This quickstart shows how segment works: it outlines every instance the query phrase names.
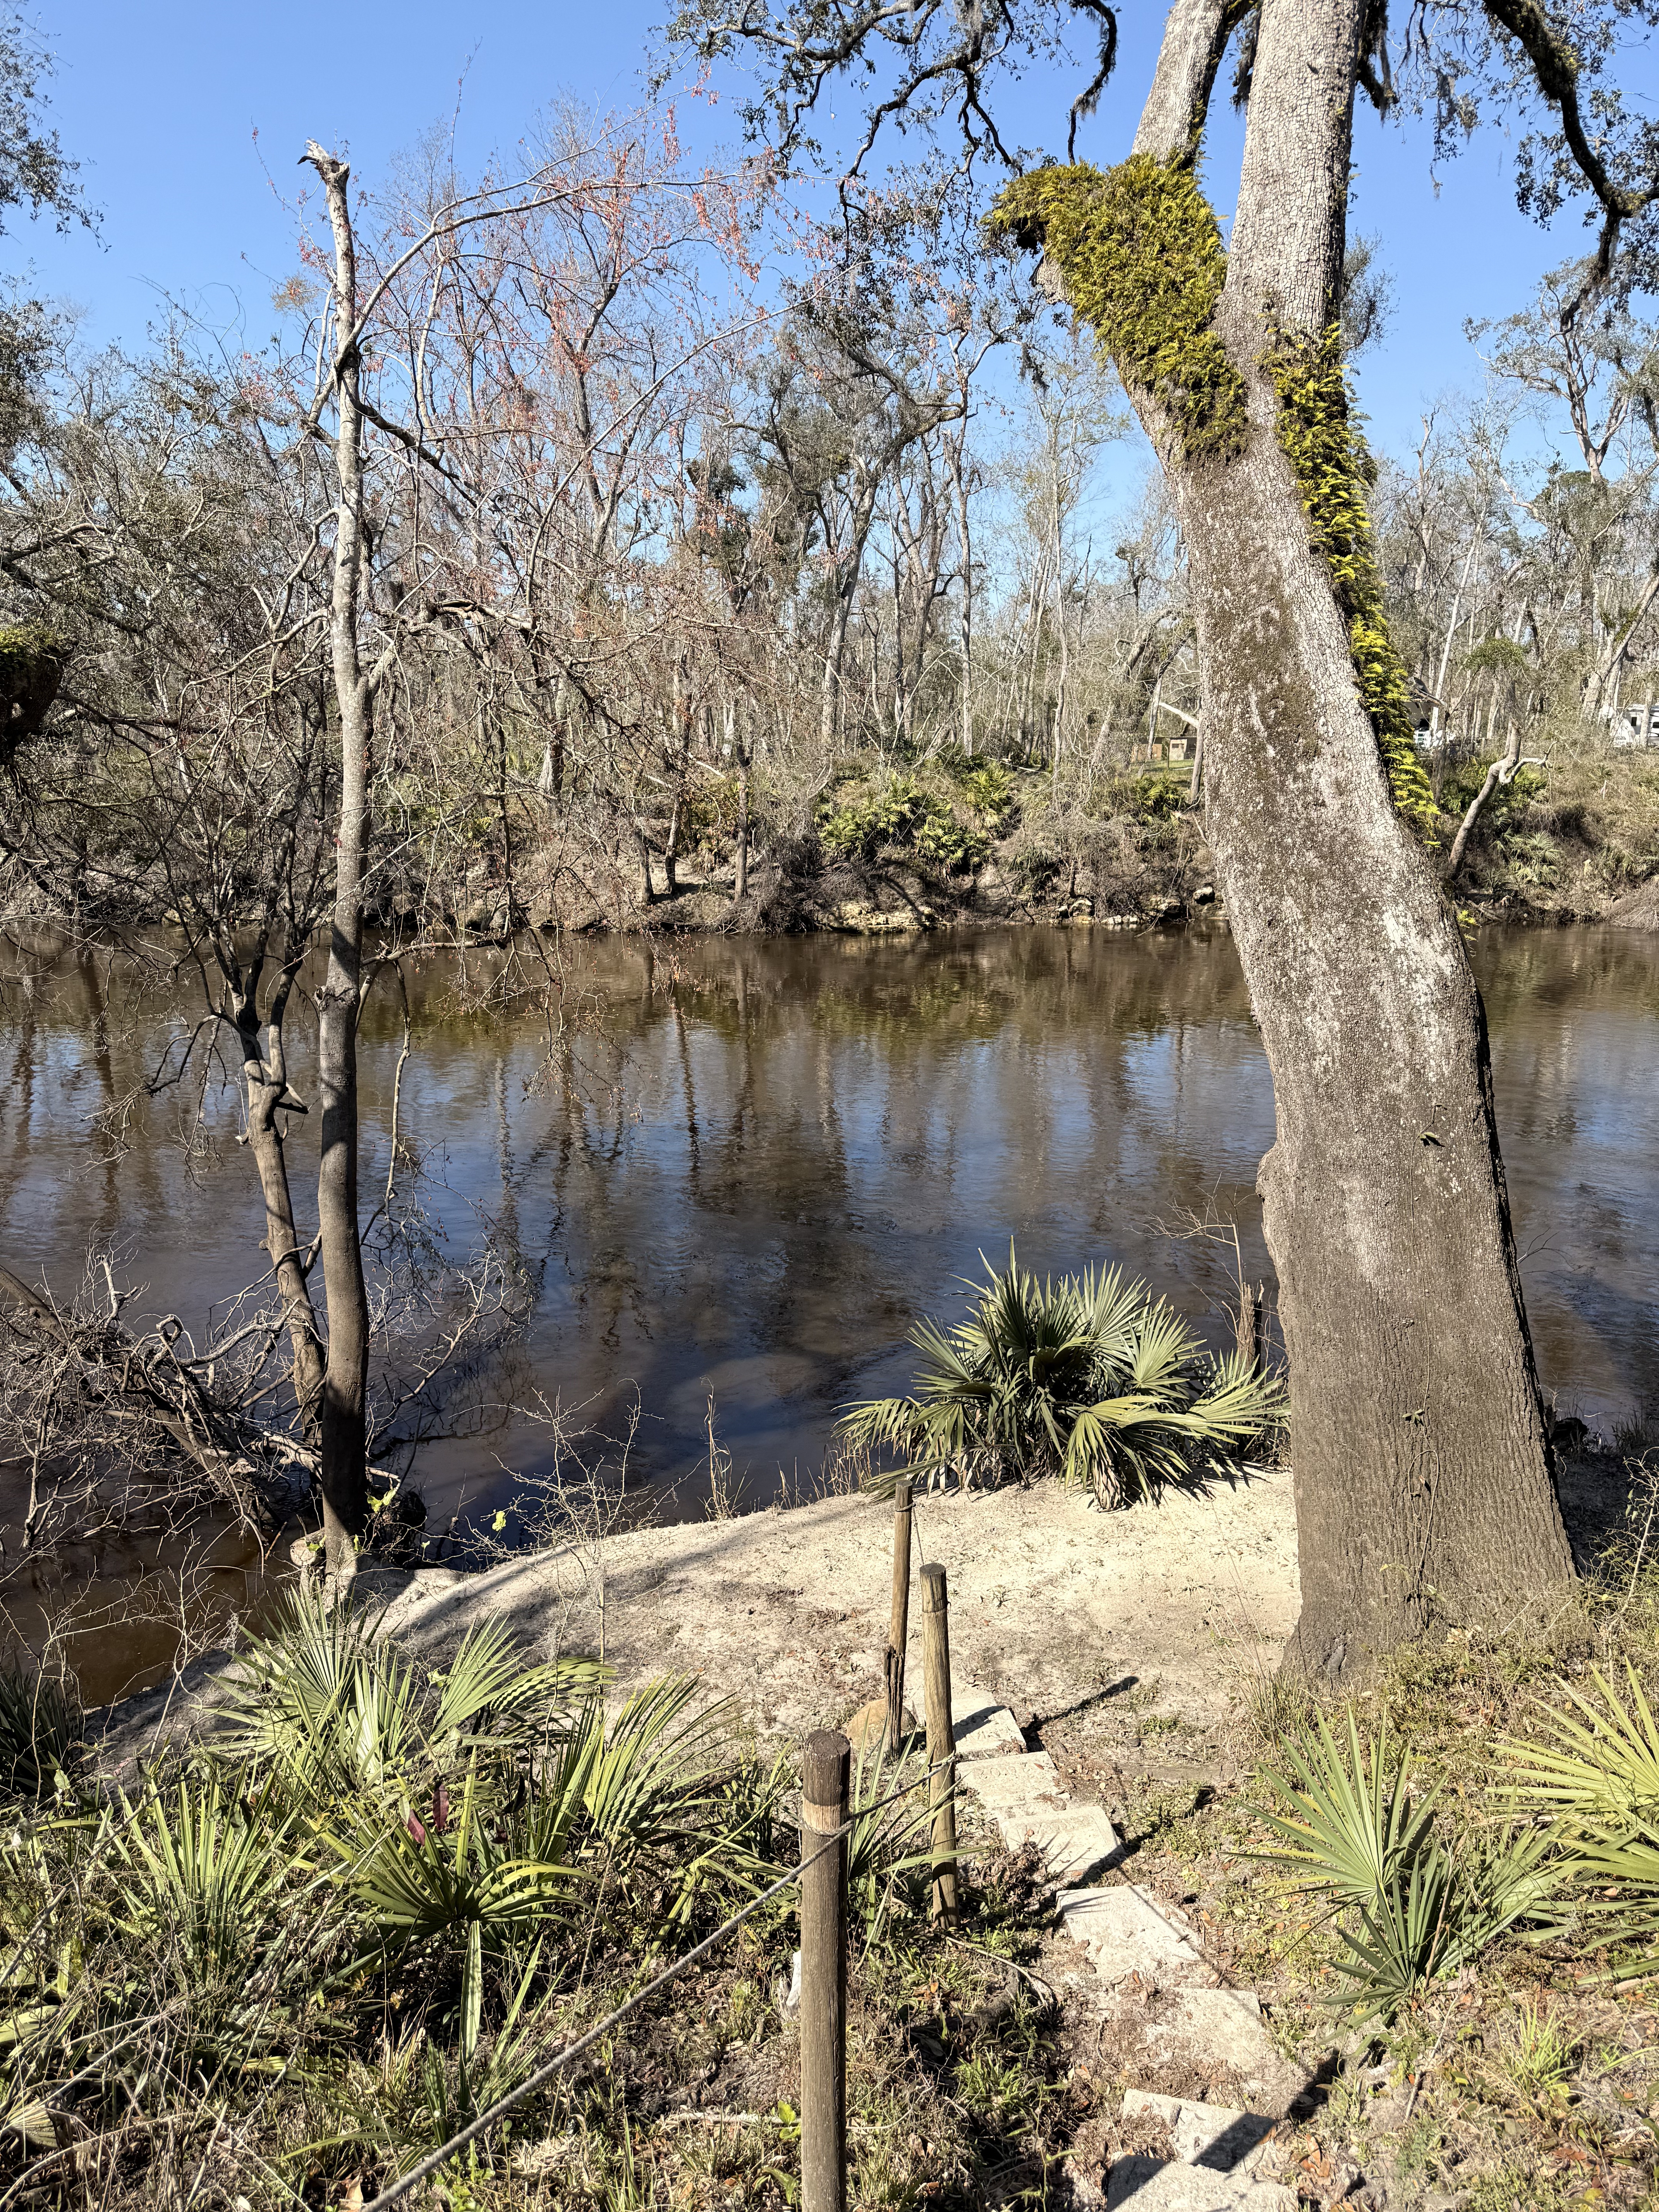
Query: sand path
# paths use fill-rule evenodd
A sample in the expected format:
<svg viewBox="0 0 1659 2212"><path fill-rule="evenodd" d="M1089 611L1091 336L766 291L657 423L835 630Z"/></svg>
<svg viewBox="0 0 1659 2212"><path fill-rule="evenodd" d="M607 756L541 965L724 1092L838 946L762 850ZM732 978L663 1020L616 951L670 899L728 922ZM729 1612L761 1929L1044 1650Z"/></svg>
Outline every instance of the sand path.
<svg viewBox="0 0 1659 2212"><path fill-rule="evenodd" d="M1289 1470L1268 1469L1240 1482L1107 1514L1054 1483L917 1500L915 1558L943 1562L949 1578L953 1674L996 1695L1022 1717L1057 1714L1131 1681L1188 1725L1205 1732L1275 1666L1298 1608L1295 1528ZM481 1575L423 1570L393 1594L386 1628L416 1650L436 1656L485 1613L506 1617L528 1651L593 1650L603 1645L623 1688L667 1670L695 1672L737 1703L762 1736L789 1735L836 1721L880 1691L890 1592L891 1507L859 1496L728 1520L632 1531L602 1544L516 1557ZM915 1656L919 1602L912 1596L912 1657Z"/></svg>

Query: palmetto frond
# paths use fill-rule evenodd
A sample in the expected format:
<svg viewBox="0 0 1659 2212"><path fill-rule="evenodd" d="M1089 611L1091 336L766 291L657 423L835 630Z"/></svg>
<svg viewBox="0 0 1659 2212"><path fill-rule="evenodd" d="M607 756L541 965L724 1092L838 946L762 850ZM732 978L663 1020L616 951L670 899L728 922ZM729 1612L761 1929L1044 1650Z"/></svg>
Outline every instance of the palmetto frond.
<svg viewBox="0 0 1659 2212"><path fill-rule="evenodd" d="M1521 1772L1514 1793L1556 1808L1583 1829L1621 1839L1640 1832L1659 1845L1659 1727L1633 1665L1626 1661L1628 1705L1598 1668L1591 1674L1597 1696L1588 1696L1566 1683L1561 1686L1583 1720L1545 1706L1547 1740L1510 1745L1518 1756Z"/></svg>
<svg viewBox="0 0 1659 2212"><path fill-rule="evenodd" d="M1278 1849L1255 1855L1286 1869L1297 1887L1328 1905L1334 1918L1346 2002L1361 2014L1378 2011L1387 2019L1430 1981L1454 1973L1519 1923L1546 1918L1562 1878L1552 1838L1534 1832L1461 1837L1449 1844L1436 1832L1436 1791L1413 1796L1405 1759L1390 1751L1386 1729L1368 1744L1350 1705L1340 1740L1322 1717L1310 1737L1280 1743L1281 1766L1263 1771L1275 1802L1258 1814L1279 1839Z"/></svg>
<svg viewBox="0 0 1659 2212"><path fill-rule="evenodd" d="M1076 1281L1076 1290L1083 1317L1083 1326L1095 1342L1097 1359L1104 1365L1127 1371L1133 1359L1138 1322L1146 1303L1145 1285L1127 1278L1121 1267L1097 1269L1091 1267Z"/></svg>
<svg viewBox="0 0 1659 2212"><path fill-rule="evenodd" d="M989 1268L968 1320L953 1328L926 1319L908 1339L921 1357L910 1395L870 1401L846 1409L840 1427L854 1442L898 1455L904 1471L927 1478L984 1472L1025 1480L1047 1472L1091 1486L1103 1502L1115 1504L1205 1467L1224 1468L1285 1417L1282 1384L1237 1354L1214 1362L1183 1318L1115 1267L1054 1282L1021 1271L1012 1247L1006 1269Z"/></svg>
<svg viewBox="0 0 1659 2212"><path fill-rule="evenodd" d="M378 1615L315 1589L286 1591L274 1629L252 1641L229 1703L231 1754L273 1765L301 1796L419 1780L452 1762L464 1737L471 1741L485 1723L497 1743L528 1746L562 1723L577 1698L599 1685L604 1671L587 1660L564 1660L551 1667L525 1667L514 1651L511 1631L501 1620L485 1620L466 1636L443 1672L430 1678L381 1636Z"/></svg>
<svg viewBox="0 0 1659 2212"><path fill-rule="evenodd" d="M1203 1350L1200 1342L1179 1315L1162 1302L1146 1308L1138 1322L1127 1382L1134 1392L1158 1397L1174 1407L1185 1403L1190 1395L1195 1361Z"/></svg>
<svg viewBox="0 0 1659 2212"><path fill-rule="evenodd" d="M729 1699L697 1708L702 1685L696 1676L666 1676L648 1685L630 1697L607 1731L600 1711L590 1709L597 1739L583 1791L583 1808L592 1835L607 1844L664 1842L702 1814L711 1802L722 1765L719 1747L731 1717Z"/></svg>
<svg viewBox="0 0 1659 2212"><path fill-rule="evenodd" d="M139 1941L149 1941L164 1929L177 1938L195 1972L213 1978L246 1970L294 1905L293 1856L284 1848L293 1824L285 1821L274 1829L252 1817L234 1790L227 1790L216 1773L202 1779L186 1778L136 1809L122 1800L125 1825L113 1846L121 1867L117 1923Z"/></svg>
<svg viewBox="0 0 1659 2212"><path fill-rule="evenodd" d="M1543 1739L1508 1743L1518 1771L1507 1794L1530 1806L1543 1805L1553 1816L1553 1833L1565 1875L1573 1887L1578 1912L1602 1941L1625 1952L1617 1969L1621 1978L1644 1978L1659 1971L1659 1725L1634 1666L1627 1660L1624 1698L1599 1668L1592 1671L1593 1695L1563 1682L1559 1686L1577 1715L1544 1706Z"/></svg>

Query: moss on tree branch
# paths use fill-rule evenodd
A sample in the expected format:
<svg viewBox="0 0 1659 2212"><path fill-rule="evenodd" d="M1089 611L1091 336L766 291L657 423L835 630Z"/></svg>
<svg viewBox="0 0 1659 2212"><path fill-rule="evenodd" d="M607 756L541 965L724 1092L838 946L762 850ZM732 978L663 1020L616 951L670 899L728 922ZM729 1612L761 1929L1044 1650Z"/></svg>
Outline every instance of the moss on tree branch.
<svg viewBox="0 0 1659 2212"><path fill-rule="evenodd" d="M1127 387L1150 396L1169 419L1186 460L1229 457L1242 449L1247 428L1245 383L1210 324L1227 271L1218 225L1188 163L1136 155L1106 173L1085 164L1038 169L1014 180L1000 195L988 220L991 230L1027 249L1042 249L1060 270L1075 312L1090 325Z"/></svg>
<svg viewBox="0 0 1659 2212"><path fill-rule="evenodd" d="M1127 389L1151 398L1170 424L1186 463L1229 459L1243 448L1248 428L1246 382L1211 325L1227 270L1218 225L1188 161L1137 155L1104 173L1085 164L1041 168L1014 180L1000 195L988 220L992 234L1045 253L1059 270L1075 313L1091 326ZM1376 473L1353 415L1338 326L1318 339L1279 339L1261 359L1279 402L1276 425L1346 623L1360 695L1372 722L1396 811L1426 838L1437 817L1431 785L1415 754L1406 668L1389 634L1364 495Z"/></svg>

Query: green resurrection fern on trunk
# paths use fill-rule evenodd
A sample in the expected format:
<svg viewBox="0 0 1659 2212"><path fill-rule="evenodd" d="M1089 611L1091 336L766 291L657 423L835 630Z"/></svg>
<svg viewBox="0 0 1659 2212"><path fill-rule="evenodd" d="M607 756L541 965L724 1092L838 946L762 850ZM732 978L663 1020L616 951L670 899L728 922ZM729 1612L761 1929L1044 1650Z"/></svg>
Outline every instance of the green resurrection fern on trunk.
<svg viewBox="0 0 1659 2212"><path fill-rule="evenodd" d="M1186 155L1164 161L1137 154L1105 173L1085 164L1040 167L1011 182L987 219L990 235L1045 254L1060 271L1074 311L1091 327L1127 388L1149 395L1164 414L1186 463L1226 462L1242 451L1249 428L1246 382L1212 325L1228 266L1218 222ZM1405 665L1389 633L1365 495L1376 474L1355 415L1336 324L1317 338L1279 336L1259 361L1279 401L1276 426L1346 623L1357 684L1376 736L1395 811L1428 842L1438 817L1431 786L1415 753Z"/></svg>
<svg viewBox="0 0 1659 2212"><path fill-rule="evenodd" d="M1432 788L1415 750L1405 665L1389 632L1365 494L1376 474L1352 408L1352 397L1341 354L1340 325L1332 324L1318 341L1284 338L1261 358L1279 398L1278 437L1296 476L1316 547L1326 561L1338 604L1348 625L1350 648L1363 702L1372 723L1396 811L1426 839L1432 836L1437 812Z"/></svg>

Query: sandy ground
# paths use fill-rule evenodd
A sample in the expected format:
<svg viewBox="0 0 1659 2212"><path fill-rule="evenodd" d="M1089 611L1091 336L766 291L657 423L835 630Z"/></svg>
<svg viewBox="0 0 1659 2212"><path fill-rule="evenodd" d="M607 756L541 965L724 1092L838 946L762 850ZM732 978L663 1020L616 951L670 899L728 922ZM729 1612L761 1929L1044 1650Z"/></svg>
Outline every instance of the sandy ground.
<svg viewBox="0 0 1659 2212"><path fill-rule="evenodd" d="M1290 1472L1272 1468L1244 1480L1106 1514L1055 1483L917 1500L914 1560L939 1560L947 1568L953 1676L992 1692L1025 1721L1058 1716L1108 1694L1133 1695L1135 1710L1159 1709L1164 1730L1211 1730L1276 1665L1299 1604ZM597 1650L602 1644L623 1688L667 1670L695 1672L736 1702L761 1736L789 1735L838 1721L881 1691L890 1597L892 1508L857 1495L726 1521L633 1531L603 1544L514 1559L480 1576L420 1572L392 1600L386 1626L416 1650L437 1653L484 1613L502 1614L530 1650ZM910 1663L919 1663L920 1598L913 1583Z"/></svg>
<svg viewBox="0 0 1659 2212"><path fill-rule="evenodd" d="M1298 1609L1294 1516L1289 1470L1268 1469L1240 1481L1106 1514L1056 1483L916 1500L913 1565L934 1559L947 1567L953 1680L988 1692L1015 1711L1032 1747L1053 1750L1074 1784L1113 1801L1114 1769L1158 1777L1205 1776L1223 1765L1231 1718L1277 1662ZM516 1556L483 1573L367 1569L359 1579L367 1595L386 1603L386 1630L434 1664L479 1620L502 1616L527 1657L603 1650L621 1692L663 1672L694 1672L763 1739L797 1739L813 1726L838 1724L881 1691L891 1586L892 1508L856 1495L732 1519L635 1530L589 1544ZM112 1765L151 1748L160 1738L210 1730L216 1682L234 1660L221 1651L195 1662L179 1680L93 1717ZM920 1698L920 1589L912 1580L909 1661L915 1698Z"/></svg>

